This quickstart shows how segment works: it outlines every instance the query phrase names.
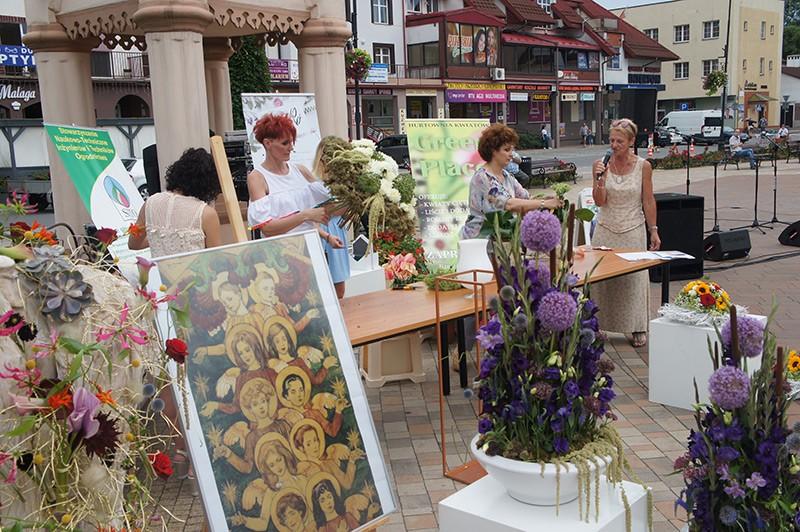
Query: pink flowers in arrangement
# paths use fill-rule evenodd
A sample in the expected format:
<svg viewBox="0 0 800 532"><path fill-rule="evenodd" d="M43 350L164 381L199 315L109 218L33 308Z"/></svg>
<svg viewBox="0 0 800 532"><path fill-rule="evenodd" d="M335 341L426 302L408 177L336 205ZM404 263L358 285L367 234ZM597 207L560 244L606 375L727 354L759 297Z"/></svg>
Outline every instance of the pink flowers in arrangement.
<svg viewBox="0 0 800 532"><path fill-rule="evenodd" d="M392 281L394 287L399 287L414 281L418 273L416 266L416 259L412 253L398 255L390 255L388 262L383 265L387 281L388 280Z"/></svg>

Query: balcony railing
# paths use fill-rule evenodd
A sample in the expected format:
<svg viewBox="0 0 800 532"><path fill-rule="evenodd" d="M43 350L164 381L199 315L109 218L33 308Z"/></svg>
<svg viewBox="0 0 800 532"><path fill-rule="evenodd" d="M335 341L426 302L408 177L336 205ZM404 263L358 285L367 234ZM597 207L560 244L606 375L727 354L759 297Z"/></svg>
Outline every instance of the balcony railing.
<svg viewBox="0 0 800 532"><path fill-rule="evenodd" d="M403 64L394 64L390 66L387 83L377 83L382 85L389 84L398 84L400 80L416 79L417 80L429 80L440 79L441 75L441 71L439 65L420 66L411 66ZM272 82L277 84L286 83L297 83L298 79L291 73L296 73L300 70L296 67L297 60L280 60L270 59L270 74ZM365 82L363 86L369 86L374 84Z"/></svg>
<svg viewBox="0 0 800 532"><path fill-rule="evenodd" d="M124 80L148 80L150 76L148 58L146 53L135 51L118 51L92 51L91 56L91 74L94 79ZM0 66L0 76L8 78L37 78L37 72L35 67Z"/></svg>

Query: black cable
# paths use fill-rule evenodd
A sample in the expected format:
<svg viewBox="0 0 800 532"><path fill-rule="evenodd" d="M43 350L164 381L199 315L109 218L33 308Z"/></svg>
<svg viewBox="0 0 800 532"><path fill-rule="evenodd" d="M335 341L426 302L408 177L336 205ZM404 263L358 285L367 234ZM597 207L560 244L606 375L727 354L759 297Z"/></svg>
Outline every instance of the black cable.
<svg viewBox="0 0 800 532"><path fill-rule="evenodd" d="M705 271L710 271L714 272L719 271L724 271L740 267L766 263L793 257L800 256L800 251L793 251L780 254L765 255L751 260L750 258L745 259L740 262L734 263L726 266L722 266L711 268L705 268Z"/></svg>

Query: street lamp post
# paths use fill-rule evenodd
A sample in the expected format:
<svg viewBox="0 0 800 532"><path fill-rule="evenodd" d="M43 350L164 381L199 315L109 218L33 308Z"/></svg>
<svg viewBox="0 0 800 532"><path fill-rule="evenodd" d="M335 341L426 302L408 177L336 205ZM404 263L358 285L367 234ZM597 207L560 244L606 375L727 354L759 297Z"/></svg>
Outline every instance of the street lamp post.
<svg viewBox="0 0 800 532"><path fill-rule="evenodd" d="M355 126L355 135L356 139L361 139L361 109L359 79L354 77L354 104ZM353 34L353 48L358 49L358 25L357 21L358 9L358 0L352 0L352 6L351 23Z"/></svg>
<svg viewBox="0 0 800 532"><path fill-rule="evenodd" d="M724 46L723 67L726 79L722 89L722 102L721 106L722 124L720 131L720 144L723 142L727 103L728 92L727 89L729 81L728 72L728 63L731 23L732 0L728 0L727 30L726 31L726 41Z"/></svg>

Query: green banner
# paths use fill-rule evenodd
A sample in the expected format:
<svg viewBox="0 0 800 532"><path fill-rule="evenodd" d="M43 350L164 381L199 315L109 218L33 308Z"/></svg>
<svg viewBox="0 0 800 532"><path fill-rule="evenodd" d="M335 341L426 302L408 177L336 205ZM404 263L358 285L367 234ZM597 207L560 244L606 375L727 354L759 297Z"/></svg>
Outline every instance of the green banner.
<svg viewBox="0 0 800 532"><path fill-rule="evenodd" d="M442 268L455 267L457 261L459 232L468 217L469 185L472 175L483 162L477 151L477 145L482 130L490 125L487 119L422 119L405 121L412 172L416 182L417 208L421 235L428 260L432 265Z"/></svg>
<svg viewBox="0 0 800 532"><path fill-rule="evenodd" d="M45 125L46 130L87 210L91 213L91 196L94 185L99 175L109 166L117 154L108 132L102 130L65 126Z"/></svg>

